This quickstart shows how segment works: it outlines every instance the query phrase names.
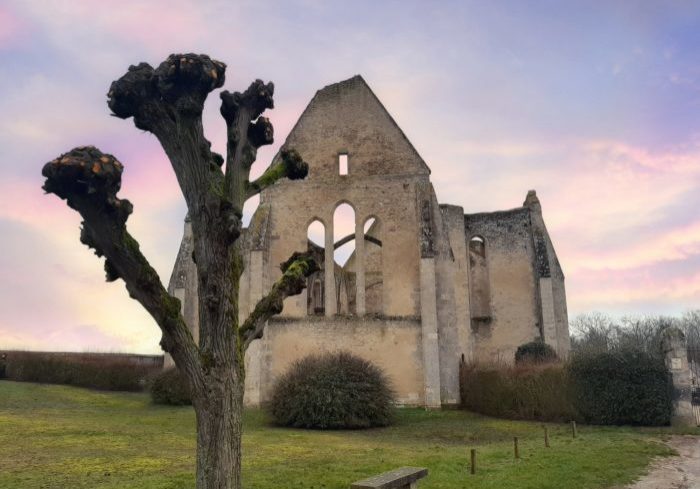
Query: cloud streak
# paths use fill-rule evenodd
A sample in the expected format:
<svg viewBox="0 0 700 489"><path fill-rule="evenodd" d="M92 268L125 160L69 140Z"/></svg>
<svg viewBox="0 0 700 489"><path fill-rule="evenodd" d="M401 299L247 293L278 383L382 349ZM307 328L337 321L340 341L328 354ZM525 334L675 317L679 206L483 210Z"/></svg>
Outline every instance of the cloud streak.
<svg viewBox="0 0 700 489"><path fill-rule="evenodd" d="M206 52L228 63L226 89L241 90L257 77L276 81L276 109L269 114L275 127L276 144L261 150L256 176L269 161L317 89L359 73L364 76L432 169L432 177L440 201L463 206L466 213L519 207L529 188L536 188L567 279L570 313L596 309L622 313L675 312L700 304L700 102L699 9L685 4L662 8L570 2L556 6L461 2L356 2L349 4L307 1L260 2L108 0L99 4L85 0L9 1L0 6L0 62L12 76L0 77L0 233L0 347L158 351L158 329L140 307L128 298L121 284L105 284L100 261L78 242L79 217L53 197L41 195L39 171L43 163L77 145L94 144L118 157L126 165L122 194L136 205L129 226L165 282L169 277L182 232L184 205L168 162L154 137L136 130L131 123L109 117L105 97L109 84L135 62L158 63L172 51ZM214 96L205 107L204 124L215 150L225 152L225 133ZM243 212L248 219L257 203L250 201Z"/></svg>

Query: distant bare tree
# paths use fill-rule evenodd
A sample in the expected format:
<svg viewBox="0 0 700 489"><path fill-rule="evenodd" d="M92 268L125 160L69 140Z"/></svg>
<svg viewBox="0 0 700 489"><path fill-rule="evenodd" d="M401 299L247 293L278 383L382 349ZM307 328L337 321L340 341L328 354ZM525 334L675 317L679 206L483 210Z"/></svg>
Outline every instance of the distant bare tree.
<svg viewBox="0 0 700 489"><path fill-rule="evenodd" d="M168 294L157 274L140 251L139 244L126 229L126 222L133 209L129 201L118 197L123 166L116 158L91 146L75 148L45 165L42 172L45 177L44 190L66 200L83 218L80 241L104 256L107 281L123 279L130 296L140 302L155 320L162 331L161 345L188 380L197 421L197 465L196 488L201 489L241 489L241 445L243 398L245 378L244 356L250 342L261 337L267 320L282 311L284 298L301 293L305 286L307 277L319 268L310 255L296 253L281 266L282 275L243 323L239 325L238 290L244 264L240 237L243 204L249 199L282 178L301 179L307 175L308 166L293 149L281 150L279 161L271 166L256 180L249 180L251 166L255 161L258 148L273 142L273 126L261 113L273 107L273 84L256 80L243 92L222 92L220 113L225 118L228 139L226 160L212 151L203 131L202 110L207 95L224 84L225 64L203 55L182 54L170 56L155 69L146 63L130 67L125 75L112 83L108 95L108 104L114 115L123 119L132 118L137 128L150 132L157 137L169 159L186 202L191 220L194 242L193 257L198 273L200 336L196 344L180 312L180 300Z"/></svg>
<svg viewBox="0 0 700 489"><path fill-rule="evenodd" d="M570 326L573 333L571 339L571 344L574 351L581 352L594 353L606 351L612 347L614 340L614 331L616 324L610 316L596 311L590 313L577 315L571 322Z"/></svg>
<svg viewBox="0 0 700 489"><path fill-rule="evenodd" d="M616 342L616 348L636 349L641 350L654 355L660 354L661 348L662 332L669 327L677 325L679 319L665 316L626 316L620 319L619 325L615 328Z"/></svg>
<svg viewBox="0 0 700 489"><path fill-rule="evenodd" d="M690 356L700 366L700 309L687 310L680 319L680 326L684 333L685 334Z"/></svg>
<svg viewBox="0 0 700 489"><path fill-rule="evenodd" d="M656 355L660 353L662 332L672 326L680 328L685 334L689 350L700 350L700 310L689 310L679 317L658 315L646 316L625 316L619 319L615 319L611 316L598 312L583 314L575 317L571 322L572 338L571 338L573 352L589 353L607 351L618 349L637 349Z"/></svg>

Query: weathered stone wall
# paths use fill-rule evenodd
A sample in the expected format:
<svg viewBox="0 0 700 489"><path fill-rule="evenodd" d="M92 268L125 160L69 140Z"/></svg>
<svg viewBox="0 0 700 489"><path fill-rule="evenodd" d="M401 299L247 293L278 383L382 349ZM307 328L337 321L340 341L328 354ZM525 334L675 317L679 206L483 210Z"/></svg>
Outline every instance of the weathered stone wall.
<svg viewBox="0 0 700 489"><path fill-rule="evenodd" d="M570 340L565 289L565 278L555 250L544 221L541 204L534 190L530 190L523 205L530 210L530 217L535 248L535 270L540 283L540 305L543 331L545 341L552 346L560 358L567 358L570 351Z"/></svg>
<svg viewBox="0 0 700 489"><path fill-rule="evenodd" d="M295 148L309 164L308 178L300 181L282 181L262 193L261 202L270 205L270 234L268 270L271 282L279 278L278 264L287 259L293 252L305 249L308 225L316 218L324 224L327 238L326 249L332 247L333 215L338 204L347 203L353 207L358 225L362 225L370 217L376 217L382 224L382 250L381 261L383 270L382 313L393 316L418 315L420 306L418 251L418 216L415 197L417 185L428 185L429 169L360 76L319 90L285 141L285 146ZM289 317L305 316L306 311L306 296L288 298L283 315ZM348 154L348 175L339 175L338 160L340 153ZM327 310L326 315L332 315L335 310Z"/></svg>
<svg viewBox="0 0 700 489"><path fill-rule="evenodd" d="M543 219L541 205L534 191L529 191L522 207L506 211L465 215L465 231L469 260L470 313L476 360L512 361L514 352L520 344L540 338L553 347L561 358L569 357L570 345L567 308L563 273ZM474 236L485 239L482 245L478 240L470 243Z"/></svg>
<svg viewBox="0 0 700 489"><path fill-rule="evenodd" d="M440 397L442 404L456 404L460 401L459 384L459 361L463 352L460 347L458 315L456 309L456 295L466 295L467 289L456 288L459 284L456 278L457 268L457 262L450 239L449 226L438 203L434 189L431 185L429 192L431 203L432 218L435 279L434 291L437 311L437 325L438 359L440 379Z"/></svg>
<svg viewBox="0 0 700 489"><path fill-rule="evenodd" d="M512 362L517 346L540 337L540 318L538 308L538 293L533 266L534 253L531 230L530 213L527 208L519 208L508 211L464 215L466 243L476 236L483 237L490 296L490 314L487 318L482 316L483 311L471 311L471 327L474 339L474 359L480 361ZM470 281L474 277L470 273Z"/></svg>
<svg viewBox="0 0 700 489"><path fill-rule="evenodd" d="M470 324L469 277L466 236L465 235L465 225L464 212L462 207L441 204L440 208L447 231L454 259L450 268L452 272L452 283L447 282L445 285L453 289L455 323L457 338L457 356L459 360L463 354L467 361L472 360L473 350L473 341ZM450 365L454 360L450 358Z"/></svg>
<svg viewBox="0 0 700 489"><path fill-rule="evenodd" d="M270 321L261 340L254 341L255 349L248 351L247 364L259 369L257 375L249 368L246 383L246 401L252 403L258 399L267 400L275 380L288 369L293 362L310 354L343 350L352 352L382 368L391 381L399 402L408 405L424 405L423 354L421 346L421 324L419 318L363 318L338 316L330 318L311 317L301 318L277 318ZM255 391L256 387L260 389L259 396Z"/></svg>
<svg viewBox="0 0 700 489"><path fill-rule="evenodd" d="M558 355L562 358L568 358L571 349L567 307L565 285L565 278L560 268L553 273L553 294L556 328L557 346L554 347Z"/></svg>
<svg viewBox="0 0 700 489"><path fill-rule="evenodd" d="M492 316L491 303L491 290L488 261L486 254L486 244L481 236L473 236L467 244L468 261L469 271L469 287L470 309L471 317L476 320L488 322Z"/></svg>
<svg viewBox="0 0 700 489"><path fill-rule="evenodd" d="M662 343L662 352L664 353L665 363L671 374L674 392L672 424L682 426L697 426L692 404L692 386L691 373L688 361L687 343L684 334L679 328L673 327L667 329L663 332Z"/></svg>

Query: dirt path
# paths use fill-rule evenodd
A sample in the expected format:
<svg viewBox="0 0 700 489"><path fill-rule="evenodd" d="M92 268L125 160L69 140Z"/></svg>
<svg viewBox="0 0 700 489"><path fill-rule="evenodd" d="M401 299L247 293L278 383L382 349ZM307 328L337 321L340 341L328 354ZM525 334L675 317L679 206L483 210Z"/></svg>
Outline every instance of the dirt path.
<svg viewBox="0 0 700 489"><path fill-rule="evenodd" d="M651 465L649 473L634 484L625 487L625 489L700 489L700 437L686 436L673 436L667 443L680 454L676 457L666 457L655 460Z"/></svg>

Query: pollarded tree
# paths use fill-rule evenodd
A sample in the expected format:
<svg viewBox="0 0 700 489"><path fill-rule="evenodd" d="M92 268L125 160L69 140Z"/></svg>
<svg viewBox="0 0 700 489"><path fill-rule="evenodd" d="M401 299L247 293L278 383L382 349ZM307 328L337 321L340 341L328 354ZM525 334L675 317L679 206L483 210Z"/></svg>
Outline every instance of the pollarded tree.
<svg viewBox="0 0 700 489"><path fill-rule="evenodd" d="M273 84L255 80L244 93L221 92L221 113L227 125L227 160L212 150L203 132L202 117L203 106L208 93L223 85L226 65L205 55L184 54L170 56L156 69L145 63L130 67L125 75L112 83L108 95L108 104L114 115L123 119L133 118L135 126L156 135L169 159L186 202L191 220L194 242L193 259L198 270L200 336L196 344L180 312L180 301L168 294L157 274L140 251L138 243L126 230L126 220L134 208L128 200L118 198L123 167L114 157L90 146L75 148L43 166L44 190L66 200L83 218L80 240L104 258L107 282L123 278L130 296L140 302L162 329L161 348L170 354L188 380L192 393L197 425L197 489L240 489L242 416L245 375L244 358L246 349L252 340L261 337L267 320L282 311L285 297L301 293L310 274L318 270L318 265L309 255L296 253L281 266L282 276L243 323L239 325L238 294L243 265L241 234L242 207L247 200L282 178L303 179L309 167L293 149L282 149L279 162L270 166L257 180L249 181L250 169L256 158L257 148L273 142L273 125L261 114L273 106Z"/></svg>

